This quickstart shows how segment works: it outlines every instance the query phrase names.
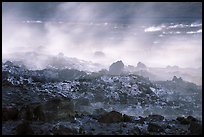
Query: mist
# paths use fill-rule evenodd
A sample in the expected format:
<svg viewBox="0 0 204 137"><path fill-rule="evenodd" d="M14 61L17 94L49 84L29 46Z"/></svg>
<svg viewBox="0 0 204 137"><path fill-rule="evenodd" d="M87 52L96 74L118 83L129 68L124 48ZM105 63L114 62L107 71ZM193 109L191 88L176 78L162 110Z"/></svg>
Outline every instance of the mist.
<svg viewBox="0 0 204 137"><path fill-rule="evenodd" d="M34 52L47 55L57 55L61 52L67 57L72 57L105 65L109 65L118 60L122 60L125 65L136 65L140 61L150 67L165 67L168 65L176 65L180 67L190 67L197 68L202 66L202 24L198 18L191 18L191 21L182 23L169 21L163 21L166 17L170 17L174 18L183 17L183 13L189 11L180 9L183 3L97 3L82 3L66 2L64 3L3 3L2 38L2 48L3 60L10 58L18 58L17 53L30 52ZM192 17L199 14L202 10L196 11L195 5L199 3L188 3L193 5L191 9L192 13L188 14ZM42 65L44 60L39 58L36 61L31 58L25 57L23 58L33 63ZM36 7L39 7L41 14L35 14L37 11ZM177 11L169 12L169 8L173 8ZM43 4L47 10L42 10ZM181 10L176 16L175 12ZM8 9L9 6L13 8ZM168 10L164 11L166 7Z"/></svg>

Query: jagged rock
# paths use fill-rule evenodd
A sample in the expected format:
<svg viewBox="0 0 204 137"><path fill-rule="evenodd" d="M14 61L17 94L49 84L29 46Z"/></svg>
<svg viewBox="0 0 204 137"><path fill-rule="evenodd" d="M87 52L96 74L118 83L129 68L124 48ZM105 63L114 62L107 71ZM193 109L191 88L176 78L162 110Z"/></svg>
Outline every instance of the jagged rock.
<svg viewBox="0 0 204 137"><path fill-rule="evenodd" d="M17 120L19 115L19 112L17 108L12 106L6 106L8 107L3 107L2 110L2 119L3 121L12 120Z"/></svg>
<svg viewBox="0 0 204 137"><path fill-rule="evenodd" d="M10 61L6 61L4 64L4 65L13 66L15 65Z"/></svg>
<svg viewBox="0 0 204 137"><path fill-rule="evenodd" d="M128 135L141 135L142 133L140 129L137 127L132 128L134 129L128 130Z"/></svg>
<svg viewBox="0 0 204 137"><path fill-rule="evenodd" d="M101 132L98 126L105 125L103 133L108 134L112 131L116 134L122 134L120 133L128 134L128 129L130 134L141 134L137 128L132 131L130 130L139 123L139 125L145 125L150 122L159 122L155 124L162 124L161 128L165 129L168 128L166 132L178 134L188 134L187 129L189 125L191 134L196 134L197 130L192 128L196 127L195 122L199 125L194 117L190 116L180 119L181 123L187 121L188 125L179 124L179 117L177 122L168 120L162 121L164 118L160 115L149 115L156 112L158 111L163 113L163 110L159 111L160 108L170 112L164 114L180 114L184 107L188 111L192 111L201 109L195 105L200 104L200 102L196 103L193 99L193 95L198 100L197 96L201 97L201 92L198 93L197 86L194 87L190 84L186 86L184 82L179 83L170 81L166 82L166 86L162 87L165 84L160 84L161 88L152 82L136 75L129 75L111 76L105 73L103 74L95 75L88 80L72 80L48 82L49 80L44 82L44 83L33 81L29 84L22 84L27 88L18 87L12 84L10 85L5 84L3 95L3 106L18 106L19 113L17 119L21 118L32 122L33 131L38 134L42 133L46 134L47 133L52 134L53 125L60 123L63 125L62 130L55 129L55 134L67 134L69 131L65 125L70 124L70 129L77 125L79 128L81 125L90 125L90 128L84 127L84 131L76 134L83 134L89 132L90 129L92 134L96 134ZM118 109L123 112L136 109L142 112L140 114L148 115L148 117L135 120L137 118L131 116L123 115L119 112L106 112L107 107ZM5 70L3 74L5 78L4 80L7 81L7 78L11 76L16 81L20 82L20 76L23 80L25 79L24 75L25 73L14 69L12 72ZM16 126L17 121L3 121L3 129L5 134L12 134L9 130ZM45 78L49 78L53 70L44 70L42 71L33 71L31 72L33 76ZM188 100L179 100L181 96L177 96L177 93L173 94L167 93L175 89L183 95L184 91L191 91L187 93L193 93L188 96L182 96L182 99L190 99ZM150 131L156 131L149 134L168 134L164 132L156 132L163 130L150 126ZM82 106L83 110L79 109L80 116L76 116L76 106ZM114 131L106 125L116 126L116 131ZM3 114L3 119L7 119L7 115ZM182 106L179 108L174 109L174 106ZM150 109L156 105L156 110ZM113 124L100 124L102 123L115 123ZM48 130L45 132L40 132L46 129ZM25 104L26 104L24 108L20 109ZM148 131L141 130L143 133ZM192 108L191 106L196 107L196 109ZM102 108L100 109L93 110L96 108ZM169 104L172 100L172 105ZM159 94L164 92L166 94ZM3 112L8 113L7 110ZM168 100L165 99L166 95ZM57 72L62 70L56 70ZM146 111L148 113L142 113ZM131 123L125 123L127 122L133 122Z"/></svg>
<svg viewBox="0 0 204 137"><path fill-rule="evenodd" d="M25 121L23 120L18 126L17 124L16 130L16 134L19 135L33 135L34 133L30 125L30 122L29 121Z"/></svg>
<svg viewBox="0 0 204 137"><path fill-rule="evenodd" d="M175 77L174 75L172 81L176 81L177 79L176 75Z"/></svg>
<svg viewBox="0 0 204 137"><path fill-rule="evenodd" d="M112 111L108 113L101 116L98 120L98 122L105 123L112 123L123 122L123 118L122 114L116 111Z"/></svg>
<svg viewBox="0 0 204 137"><path fill-rule="evenodd" d="M192 116L188 116L187 118L183 117L177 117L177 119L175 119L181 123L179 124L185 124L183 125L190 124L193 122L198 122L198 120Z"/></svg>
<svg viewBox="0 0 204 137"><path fill-rule="evenodd" d="M109 67L109 74L114 75L119 75L123 72L124 66L123 62L122 61L118 61L114 63Z"/></svg>
<svg viewBox="0 0 204 137"><path fill-rule="evenodd" d="M177 82L182 81L183 81L181 77L179 78L178 79L175 75L172 80L173 81Z"/></svg>
<svg viewBox="0 0 204 137"><path fill-rule="evenodd" d="M129 116L125 114L123 116L124 122L132 122L132 118Z"/></svg>
<svg viewBox="0 0 204 137"><path fill-rule="evenodd" d="M160 126L155 123L149 123L147 129L149 132L164 132L164 129Z"/></svg>
<svg viewBox="0 0 204 137"><path fill-rule="evenodd" d="M160 115L155 115L157 114L153 115L149 115L146 119L152 122L159 121L165 120L164 119L164 117Z"/></svg>
<svg viewBox="0 0 204 137"><path fill-rule="evenodd" d="M104 123L109 123L124 122L131 122L132 120L133 119L129 116L125 114L123 115L120 113L116 111L113 111L109 112L107 114L107 112L101 116L98 120L99 122Z"/></svg>
<svg viewBox="0 0 204 137"><path fill-rule="evenodd" d="M179 124L185 124L183 125L190 124L190 121L184 117L178 117L175 119L181 123Z"/></svg>
<svg viewBox="0 0 204 137"><path fill-rule="evenodd" d="M188 120L191 122L197 122L198 120L192 116L188 116L187 119Z"/></svg>

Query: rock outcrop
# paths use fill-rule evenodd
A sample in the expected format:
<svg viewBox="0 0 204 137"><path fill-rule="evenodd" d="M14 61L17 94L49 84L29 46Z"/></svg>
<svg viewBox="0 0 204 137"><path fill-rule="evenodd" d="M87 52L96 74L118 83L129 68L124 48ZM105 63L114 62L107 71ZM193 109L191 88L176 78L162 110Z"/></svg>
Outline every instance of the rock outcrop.
<svg viewBox="0 0 204 137"><path fill-rule="evenodd" d="M123 62L122 61L118 61L114 63L109 67L109 74L114 75L119 75L123 72L124 66Z"/></svg>
<svg viewBox="0 0 204 137"><path fill-rule="evenodd" d="M182 81L183 81L181 77L179 78L178 79L175 75L172 80L173 81L177 82Z"/></svg>
<svg viewBox="0 0 204 137"><path fill-rule="evenodd" d="M142 70L147 68L145 64L141 62L139 62L138 61L137 66L136 68L139 70Z"/></svg>

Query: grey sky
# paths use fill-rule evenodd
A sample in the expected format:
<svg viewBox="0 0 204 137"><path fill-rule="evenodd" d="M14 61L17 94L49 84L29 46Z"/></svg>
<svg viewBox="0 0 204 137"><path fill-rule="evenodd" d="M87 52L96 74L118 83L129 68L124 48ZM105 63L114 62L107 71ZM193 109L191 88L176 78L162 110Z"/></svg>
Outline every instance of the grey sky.
<svg viewBox="0 0 204 137"><path fill-rule="evenodd" d="M93 14L93 18L96 17L99 19L113 18L117 17L116 19L120 20L125 19L133 19L132 17L133 15L139 17L166 17L171 18L169 17L179 18L183 17L192 18L202 18L202 3L200 2L108 2L92 3L94 2L75 3L75 7L69 5L73 4L73 2L64 2L66 3L60 2L4 2L3 5L3 12L11 12L18 15L23 13L25 19L26 18L43 19L47 18L48 19L52 19L53 17L53 13L55 13L58 8L58 6L62 4L66 4L67 7L67 13L60 15L59 19L64 19L63 16L67 14L68 14L68 12L74 14L73 11L82 7L87 6L93 6L97 7L97 12ZM12 11L16 11L18 12L14 12Z"/></svg>

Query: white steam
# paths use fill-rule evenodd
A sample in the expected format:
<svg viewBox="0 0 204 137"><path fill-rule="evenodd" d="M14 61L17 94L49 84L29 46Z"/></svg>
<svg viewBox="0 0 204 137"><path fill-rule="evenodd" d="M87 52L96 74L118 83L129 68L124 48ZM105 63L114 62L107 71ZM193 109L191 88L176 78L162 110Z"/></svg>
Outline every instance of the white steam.
<svg viewBox="0 0 204 137"><path fill-rule="evenodd" d="M202 27L202 24L195 23L188 26L181 24L154 26L154 20L148 20L148 22L143 18L137 18L134 14L130 16L133 20L123 28L123 25L109 21L101 21L102 19L111 18L117 20L118 16L117 11L117 5L113 12L109 14L103 14L103 8L107 6L107 3L74 3L64 3L58 4L52 15L52 21L30 20L24 20L20 22L11 22L9 19L18 20L25 15L26 11L18 10L14 10L10 9L8 13L3 11L3 28L2 32L3 36L2 46L3 58L9 58L9 54L15 52L21 52L34 51L38 53L56 55L61 52L63 52L65 56L70 57L77 57L76 58L108 65L117 60L122 60L127 65L136 65L140 61L151 67L164 67L168 65L175 65L183 67L201 67L202 65L201 61L202 57L202 30L201 28L194 31L188 31L185 33L195 32L198 36L184 34L179 30L175 31L176 36L170 36L170 32L177 28L192 27ZM141 6L137 10L137 12L144 11L148 12L142 14L155 17L162 13L155 12L154 3L151 4L140 4ZM35 62L39 62L42 60L35 60ZM101 54L96 57L96 53ZM147 24L151 24L153 25L145 25Z"/></svg>

